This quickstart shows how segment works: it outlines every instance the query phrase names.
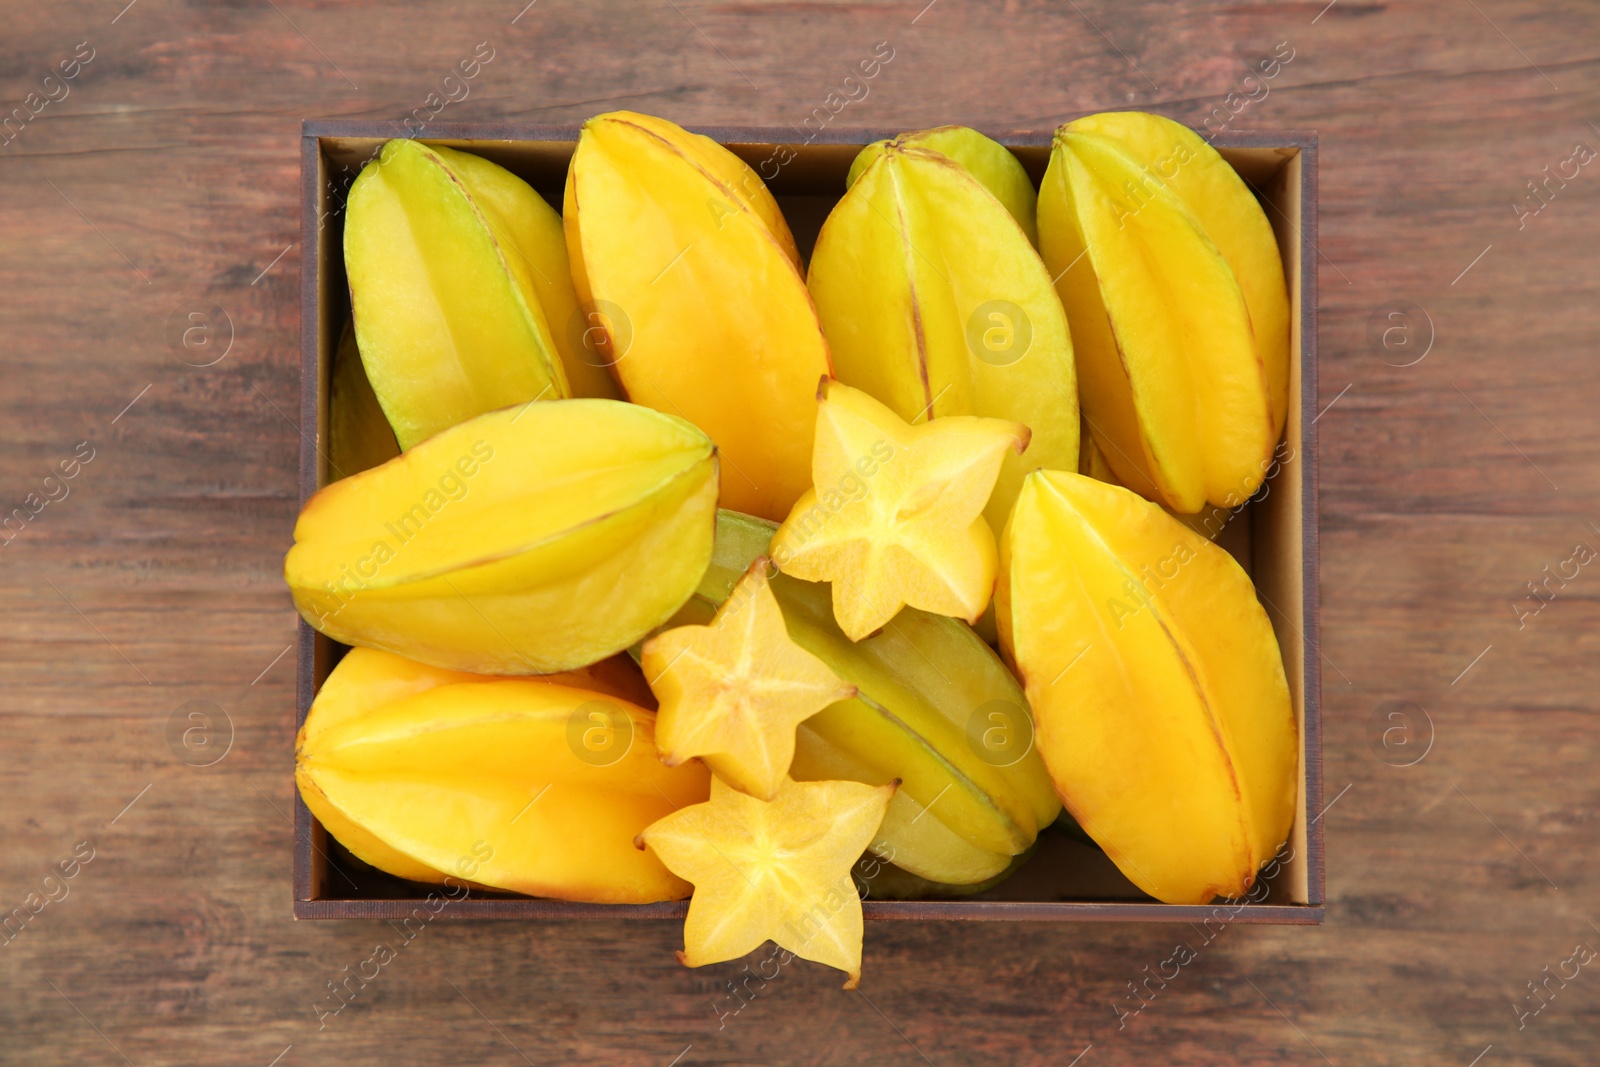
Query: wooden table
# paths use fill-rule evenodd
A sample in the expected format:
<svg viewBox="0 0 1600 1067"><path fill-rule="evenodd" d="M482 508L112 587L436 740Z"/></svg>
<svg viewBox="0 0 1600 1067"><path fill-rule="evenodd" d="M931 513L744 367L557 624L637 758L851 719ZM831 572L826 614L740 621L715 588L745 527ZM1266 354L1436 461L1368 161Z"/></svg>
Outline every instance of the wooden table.
<svg viewBox="0 0 1600 1067"><path fill-rule="evenodd" d="M533 3L179 5L168 0L11 3L0 18L0 105L39 111L0 147L0 511L38 510L0 535L0 912L54 896L0 948L0 1064L765 1063L1595 1064L1600 975L1564 962L1600 945L1594 723L1599 571L1527 590L1600 541L1596 447L1600 166L1575 164L1576 145L1600 148L1595 9L1581 2L1199 4L940 0L892 4ZM676 924L430 924L340 1014L318 1017L333 982L400 935L380 923L293 923L289 887L294 615L279 574L295 513L299 121L305 117L405 118L480 41L494 51L449 120L571 121L626 106L693 123L801 123L883 41L894 57L837 125L1043 127L1091 110L1137 106L1241 129L1310 128L1321 133L1321 417L1329 923L1323 928L1231 928L1207 945L1193 928L1156 925L876 924L868 930L862 995L840 993L836 974L796 963L747 1002L728 999L743 965L681 969ZM1122 1025L1130 988L1183 941L1199 956ZM175 340L188 328L209 330L213 366ZM1250 75L1276 52L1274 78Z"/></svg>

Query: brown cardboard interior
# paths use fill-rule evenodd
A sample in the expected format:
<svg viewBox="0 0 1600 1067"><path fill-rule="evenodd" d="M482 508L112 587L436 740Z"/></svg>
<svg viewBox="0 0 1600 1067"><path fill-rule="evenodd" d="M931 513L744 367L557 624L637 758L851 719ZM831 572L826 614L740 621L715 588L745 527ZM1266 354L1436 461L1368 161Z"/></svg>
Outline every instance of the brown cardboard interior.
<svg viewBox="0 0 1600 1067"><path fill-rule="evenodd" d="M1237 147L1219 137L1218 150L1256 190L1275 230L1290 283L1292 360L1288 419L1278 465L1266 485L1217 538L1253 576L1279 639L1304 744L1296 816L1286 863L1263 903L1245 906L1231 921L1321 922L1321 835L1308 832L1308 806L1320 801L1320 732L1316 715L1315 625L1315 589L1305 550L1314 547L1314 517L1307 510L1308 441L1304 390L1316 384L1302 379L1303 285L1310 264L1302 262L1306 160L1301 138L1245 135ZM931 918L1121 918L1191 920L1207 910L1156 904L1135 888L1100 851L1056 829L1042 834L1036 854L1017 874L987 893L950 902L867 902L868 917ZM349 183L387 139L378 129L361 129L362 135L307 135L307 211L315 211L314 286L308 286L307 385L313 381L317 442L327 421L328 371L350 306L342 264L343 205ZM766 142L747 130L706 130L764 175L776 173L769 183L806 258L828 212L844 188L845 175L860 145L889 133L840 133L841 143L801 145ZM296 912L301 918L404 914L384 905L426 896L427 888L370 870L330 839L297 799ZM520 175L558 209L577 130L528 129L523 139L500 129L428 140L483 155ZM491 897L467 902L494 916L614 915L624 917L682 915L683 903L632 908ZM315 692L344 649L302 624L301 721ZM996 134L1020 159L1037 184L1048 161L1049 133ZM314 456L315 488L328 483L327 458L318 445ZM470 917L473 907L455 906L457 916Z"/></svg>

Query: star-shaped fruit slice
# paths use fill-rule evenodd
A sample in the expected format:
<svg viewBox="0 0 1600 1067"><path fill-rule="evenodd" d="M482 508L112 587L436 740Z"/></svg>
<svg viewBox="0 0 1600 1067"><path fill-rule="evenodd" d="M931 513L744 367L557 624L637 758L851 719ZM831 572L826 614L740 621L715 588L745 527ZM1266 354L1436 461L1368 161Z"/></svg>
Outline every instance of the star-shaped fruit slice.
<svg viewBox="0 0 1600 1067"><path fill-rule="evenodd" d="M714 778L709 801L678 810L648 827L636 842L654 851L669 870L695 885L684 929L685 948L677 957L690 968L735 959L771 940L793 954L847 972L846 990L855 988L860 979L863 930L861 902L849 871L876 834L898 783L875 787L851 781L797 782L785 779L771 803L742 793Z"/></svg>
<svg viewBox="0 0 1600 1067"><path fill-rule="evenodd" d="M864 392L824 379L821 387L812 466L814 486L797 503L773 539L770 553L781 571L806 580L831 582L835 618L852 641L859 641L885 625L905 605L976 622L986 608L995 585L997 565L996 536L981 514L995 486L1006 451L1024 452L1030 437L1029 428L1009 420L972 416L946 416L913 426Z"/></svg>
<svg viewBox="0 0 1600 1067"><path fill-rule="evenodd" d="M823 661L791 640L777 601L769 587L769 559L760 556L746 571L708 625L681 626L657 635L644 644L641 665L660 706L656 722L656 744L663 760L671 767L698 755L718 776L741 791L772 801L794 760L796 726L829 705L856 695L855 687L838 677Z"/></svg>

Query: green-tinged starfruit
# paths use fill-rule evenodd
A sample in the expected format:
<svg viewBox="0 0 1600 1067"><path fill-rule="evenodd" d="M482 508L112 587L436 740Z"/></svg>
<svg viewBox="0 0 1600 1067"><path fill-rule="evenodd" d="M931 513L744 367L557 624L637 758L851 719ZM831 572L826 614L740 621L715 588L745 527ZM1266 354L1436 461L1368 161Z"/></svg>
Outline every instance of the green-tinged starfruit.
<svg viewBox="0 0 1600 1067"><path fill-rule="evenodd" d="M828 587L779 573L769 581L791 638L858 690L855 697L833 703L798 726L791 776L806 781L845 779L876 785L902 780L871 850L915 875L943 884L972 884L996 877L1054 820L1061 807L1032 743L1031 725L1023 693L997 656L963 621L907 608L875 635L853 643L835 622ZM672 623L706 623L753 561L766 554L776 527L759 519L722 510L712 562L696 592Z"/></svg>
<svg viewBox="0 0 1600 1067"><path fill-rule="evenodd" d="M386 144L376 161L367 165L350 188L343 248L358 341L368 376L402 449L476 415L526 400L618 395L599 357L584 345L585 327L571 278L560 217L525 181L480 156L399 138Z"/></svg>

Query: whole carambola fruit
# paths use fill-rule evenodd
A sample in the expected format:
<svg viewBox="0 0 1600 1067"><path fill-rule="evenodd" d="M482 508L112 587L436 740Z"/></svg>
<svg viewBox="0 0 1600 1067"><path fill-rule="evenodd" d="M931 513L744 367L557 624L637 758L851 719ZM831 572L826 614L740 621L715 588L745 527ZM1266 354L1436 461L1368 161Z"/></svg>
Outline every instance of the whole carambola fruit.
<svg viewBox="0 0 1600 1067"><path fill-rule="evenodd" d="M828 586L777 574L770 581L792 639L858 688L858 696L831 705L799 726L791 776L808 781L846 779L877 785L902 779L871 851L914 875L943 884L972 884L996 877L1053 821L1061 806L1033 744L1025 700L1014 679L991 649L963 621L906 608L877 635L852 643L834 621ZM766 553L776 527L753 517L721 511L714 557L694 596L673 623L706 622L753 560Z"/></svg>
<svg viewBox="0 0 1600 1067"><path fill-rule="evenodd" d="M616 400L576 399L525 404L478 417L442 432L387 463L327 486L306 503L284 569L297 609L315 628L344 643L389 650L435 666L497 674L547 673L577 668L623 650L671 616L695 588L711 555L717 487L716 450L703 433L680 418Z"/></svg>
<svg viewBox="0 0 1600 1067"><path fill-rule="evenodd" d="M688 896L689 886L632 843L638 832L677 808L709 796L709 773L697 763L667 769L654 755L652 713L572 675L525 679L492 678L431 668L379 650L354 649L333 669L314 702L296 742L296 780L303 799L325 828L356 857L395 876L436 883L452 878L498 889L578 901L640 904Z"/></svg>
<svg viewBox="0 0 1600 1067"><path fill-rule="evenodd" d="M1032 431L1026 452L1007 457L985 514L994 530L1001 529L1026 471L1042 466L1077 469L1080 430L1072 339L1061 303L1030 237L993 189L1016 201L1020 185L1031 190L1021 166L1007 150L972 130L947 128L869 145L858 157L853 182L823 224L809 268L808 283L830 345L838 380L872 395L909 422L955 415L987 416L1020 422ZM982 168L992 187L935 145L956 152Z"/></svg>
<svg viewBox="0 0 1600 1067"><path fill-rule="evenodd" d="M357 337L368 376L402 449L475 415L526 400L576 396L613 397L617 394L598 357L583 347L584 326L570 276L560 217L526 182L486 159L440 146L402 139L390 141L352 183L343 244Z"/></svg>
<svg viewBox="0 0 1600 1067"><path fill-rule="evenodd" d="M1278 642L1249 577L1229 554L1136 493L1074 473L1042 471L1028 475L1002 541L996 612L1002 644L1021 676L1036 720L1038 748L1069 812L1136 886L1166 903L1196 903L1243 894L1286 838L1295 810L1299 753L1298 729Z"/></svg>
<svg viewBox="0 0 1600 1067"><path fill-rule="evenodd" d="M817 381L831 372L826 344L800 272L798 251L774 200L756 173L724 147L666 121L632 112L613 112L586 121L572 159L566 190L564 220L575 283L594 320L591 330L631 401L686 418L711 435L723 457L722 500L729 506L780 521L809 485Z"/></svg>
<svg viewBox="0 0 1600 1067"><path fill-rule="evenodd" d="M1256 491L1271 466L1271 452L1285 425L1289 371L1288 295L1276 239L1259 203L1233 168L1194 132L1160 116L1123 111L1080 119L1058 129L1038 200L1039 247L1071 322L1084 415L1106 461L1122 484L1181 513L1199 512L1205 503L1237 508Z"/></svg>

